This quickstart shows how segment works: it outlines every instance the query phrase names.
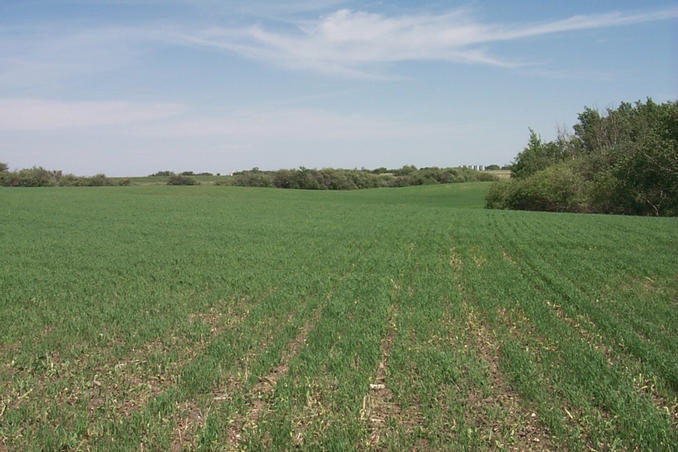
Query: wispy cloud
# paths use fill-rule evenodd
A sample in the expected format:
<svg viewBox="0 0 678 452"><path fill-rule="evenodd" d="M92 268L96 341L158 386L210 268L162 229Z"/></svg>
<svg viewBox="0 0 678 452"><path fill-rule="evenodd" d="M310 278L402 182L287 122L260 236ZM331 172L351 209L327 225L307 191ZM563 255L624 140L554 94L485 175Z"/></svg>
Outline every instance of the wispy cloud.
<svg viewBox="0 0 678 452"><path fill-rule="evenodd" d="M646 12L612 12L603 14L581 15L547 22L510 24L490 23L477 19L473 9L462 8L439 14L420 13L395 16L343 9L313 20L295 18L299 14L318 8L322 10L337 4L341 0L325 0L319 3L300 0L284 7L275 2L242 6L229 3L223 4L242 23L252 23L252 16L281 14L286 16L284 21L268 21L255 25L197 28L193 25L166 22L131 26L99 26L91 29L55 24L48 26L0 26L0 90L18 88L54 87L77 77L115 70L132 64L161 45L213 48L288 69L312 71L350 78L398 79L384 64L413 61L442 61L513 68L525 67L526 63L491 49L494 43L587 29L621 26L677 18L678 8Z"/></svg>
<svg viewBox="0 0 678 452"><path fill-rule="evenodd" d="M319 109L284 107L265 109L246 109L234 112L208 115L192 111L188 106L123 102L60 102L34 99L24 100L0 99L0 155L15 168L38 165L86 174L104 171L116 175L147 174L160 168L184 169L189 168L204 168L212 171L240 169L258 166L270 169L302 165L310 167L380 165L398 166L412 161L412 149L420 148L416 158L428 164L452 164L454 156L449 154L450 142L477 143L482 126L461 121L414 121L410 118L395 118L380 114L342 113ZM444 158L436 154L445 149Z"/></svg>
<svg viewBox="0 0 678 452"><path fill-rule="evenodd" d="M678 17L678 10L674 9L638 13L618 12L576 16L551 22L519 24L501 24L485 23L475 19L468 9L460 9L441 14L417 14L392 17L372 13L342 9L317 20L298 22L292 30L278 31L258 25L241 28L212 28L196 33L180 35L179 39L194 45L223 49L243 56L294 69L305 69L351 77L383 77L375 68L376 64L409 61L446 61L507 67L522 66L520 62L494 55L484 47L492 43L540 36L554 33L619 26L669 19Z"/></svg>
<svg viewBox="0 0 678 452"><path fill-rule="evenodd" d="M348 114L316 109L282 107L277 109L245 110L222 116L196 116L146 124L139 123L126 129L128 133L143 136L186 138L195 137L218 137L246 142L253 140L301 140L306 141L349 140L378 138L415 137L430 134L449 134L462 129L467 130L469 126L464 124L454 125L447 123L420 123L364 114Z"/></svg>
<svg viewBox="0 0 678 452"><path fill-rule="evenodd" d="M167 41L165 29L157 27L115 26L104 26L88 29L73 29L65 25L0 27L0 91L4 88L31 87L54 87L67 80L80 76L101 73L116 69L132 63L149 51L157 43Z"/></svg>
<svg viewBox="0 0 678 452"><path fill-rule="evenodd" d="M94 102L69 102L35 99L0 99L0 131L45 131L110 126L128 125L167 118L176 115L182 111L182 107L175 104L168 104L162 103L150 104L116 101Z"/></svg>
<svg viewBox="0 0 678 452"><path fill-rule="evenodd" d="M216 137L244 140L263 137L267 139L297 139L302 136L305 140L322 139L350 139L404 136L420 136L424 134L455 131L455 126L448 124L414 124L408 121L358 114L346 114L317 109L297 108L284 106L268 109L248 109L220 115L201 115L190 111L188 107L177 104L110 101L69 102L38 99L0 99L0 132L47 132L92 133L105 134L119 132L118 126L125 126L125 133L130 136L167 138ZM469 126L461 125L464 130Z"/></svg>

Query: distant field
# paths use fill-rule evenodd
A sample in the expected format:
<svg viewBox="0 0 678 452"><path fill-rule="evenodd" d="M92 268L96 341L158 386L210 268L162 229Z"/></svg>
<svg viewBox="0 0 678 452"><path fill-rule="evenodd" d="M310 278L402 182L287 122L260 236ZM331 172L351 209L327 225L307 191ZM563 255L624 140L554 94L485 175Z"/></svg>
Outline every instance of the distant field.
<svg viewBox="0 0 678 452"><path fill-rule="evenodd" d="M338 192L205 186L189 187L158 186L0 189L0 450L138 450L227 449L434 450L518 449L678 450L678 290L677 285L678 219L483 210L488 183L474 183Z"/></svg>
<svg viewBox="0 0 678 452"><path fill-rule="evenodd" d="M500 179L502 180L506 179L510 179L511 175L511 170L487 170L484 172L492 174L496 176Z"/></svg>

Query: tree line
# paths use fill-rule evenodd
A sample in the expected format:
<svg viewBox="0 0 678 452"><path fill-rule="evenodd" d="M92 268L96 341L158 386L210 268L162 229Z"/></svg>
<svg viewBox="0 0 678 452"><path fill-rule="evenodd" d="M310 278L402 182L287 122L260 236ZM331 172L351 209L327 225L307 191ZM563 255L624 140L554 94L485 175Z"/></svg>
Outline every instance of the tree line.
<svg viewBox="0 0 678 452"><path fill-rule="evenodd" d="M410 164L397 169L388 169L384 167L371 170L365 169L337 169L333 168L313 169L301 167L297 169L284 169L273 171L263 171L256 168L235 172L229 176L221 176L213 183L217 185L259 187L270 187L290 189L333 190L348 190L385 187L399 187L415 185L444 184L448 183L498 180L494 174L463 167L449 168L430 167L419 168ZM36 167L9 172L6 163L0 163L0 185L17 187L60 186L110 186L131 185L131 179L108 178L103 173L88 177L83 177L52 170ZM169 171L158 171L150 177L167 177L166 185L198 185L199 181L193 176L213 176L213 173L195 173L191 171L176 173Z"/></svg>
<svg viewBox="0 0 678 452"><path fill-rule="evenodd" d="M98 174L90 177L80 176L76 176L72 174L65 174L61 171L55 170L50 170L40 167L27 168L16 171L9 171L7 164L0 162L0 186L19 187L63 186L123 186L130 185L130 179L113 179L109 178L103 174Z"/></svg>
<svg viewBox="0 0 678 452"><path fill-rule="evenodd" d="M493 174L462 167L458 168L444 168L434 167L418 168L412 165L406 165L398 169L377 168L372 170L362 169L337 169L333 168L313 169L301 167L297 169L285 169L274 171L262 171L257 168L233 173L231 177L215 182L220 185L248 186L253 187L274 187L288 189L330 190L348 190L387 187L399 187L417 185L442 184L460 182L483 181L494 181L499 180Z"/></svg>
<svg viewBox="0 0 678 452"><path fill-rule="evenodd" d="M561 133L554 141L543 141L535 131L531 130L527 146L515 158L511 167L512 180L493 184L486 198L488 208L667 216L678 215L678 103L674 101L657 104L648 98L645 102L621 103L617 109L607 109L604 114L588 107L578 115L578 123L574 125L572 134Z"/></svg>

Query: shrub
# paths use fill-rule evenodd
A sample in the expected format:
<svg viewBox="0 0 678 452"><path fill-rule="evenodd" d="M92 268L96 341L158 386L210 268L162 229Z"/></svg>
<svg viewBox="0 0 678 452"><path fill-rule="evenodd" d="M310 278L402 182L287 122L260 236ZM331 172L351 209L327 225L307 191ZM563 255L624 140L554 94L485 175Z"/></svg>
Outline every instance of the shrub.
<svg viewBox="0 0 678 452"><path fill-rule="evenodd" d="M17 172L2 172L2 183L7 186L28 187L51 186L57 185L58 180L61 176L61 172L57 171L50 171L40 167L35 167L28 169L23 169Z"/></svg>
<svg viewBox="0 0 678 452"><path fill-rule="evenodd" d="M491 185L487 195L486 196L486 207L496 209L505 209L509 208L508 201L508 195L510 188L509 186L512 182L496 182Z"/></svg>
<svg viewBox="0 0 678 452"><path fill-rule="evenodd" d="M91 186L102 186L111 185L111 183L109 179L103 174L96 174L96 175L88 178L84 178L86 179L86 185Z"/></svg>
<svg viewBox="0 0 678 452"><path fill-rule="evenodd" d="M548 167L522 179L517 179L506 182L495 183L490 189L486 198L486 206L492 208L506 208L524 210L534 210L583 212L589 210L588 203L588 185L580 174L573 170L573 163L565 162L560 164Z"/></svg>
<svg viewBox="0 0 678 452"><path fill-rule="evenodd" d="M236 175L232 178L230 185L240 186L263 187L272 187L273 183L272 178L267 174L260 172L247 171Z"/></svg>
<svg viewBox="0 0 678 452"><path fill-rule="evenodd" d="M190 177L181 175L171 175L168 180L167 185L199 185L198 181Z"/></svg>
<svg viewBox="0 0 678 452"><path fill-rule="evenodd" d="M58 182L59 187L60 186L80 186L84 185L84 183L83 178L78 177L72 174L66 174L61 177Z"/></svg>
<svg viewBox="0 0 678 452"><path fill-rule="evenodd" d="M477 182L478 181L485 182L489 182L498 181L498 177L490 173L484 172L479 172L476 177Z"/></svg>
<svg viewBox="0 0 678 452"><path fill-rule="evenodd" d="M623 103L616 109L608 109L605 115L587 107L579 116L579 122L573 126L574 135L560 134L556 141L544 143L533 130L527 146L516 158L512 166L512 174L516 179L510 183L493 187L487 199L487 206L536 210L563 210L644 215L678 215L678 110L678 102L668 102L658 105L648 98L645 103L639 101L634 104Z"/></svg>

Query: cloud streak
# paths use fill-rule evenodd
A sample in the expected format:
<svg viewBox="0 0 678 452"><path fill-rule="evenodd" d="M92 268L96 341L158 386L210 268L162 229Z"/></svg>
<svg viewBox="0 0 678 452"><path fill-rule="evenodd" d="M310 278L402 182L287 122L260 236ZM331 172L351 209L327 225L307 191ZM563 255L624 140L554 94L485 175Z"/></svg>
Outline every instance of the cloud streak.
<svg viewBox="0 0 678 452"><path fill-rule="evenodd" d="M104 101L68 102L38 99L0 99L0 132L56 132L110 134L117 134L120 126L125 126L125 134L129 136L167 138L200 138L208 137L244 140L265 138L269 140L295 140L301 137L305 140L332 140L416 136L424 134L448 133L468 129L466 125L455 126L448 124L415 124L411 122L360 114L343 114L324 110L286 107L260 110L244 110L228 114L207 116L192 113L186 106L166 103L139 103L123 101Z"/></svg>
<svg viewBox="0 0 678 452"><path fill-rule="evenodd" d="M429 164L451 164L460 156L454 156L449 148L451 143L479 143L477 136L483 131L481 126L461 121L415 121L411 119L356 113L339 113L321 109L300 108L246 109L229 113L206 115L191 111L187 106L110 101L98 102L67 102L31 99L0 99L0 155L15 168L39 165L84 174L100 172L117 175L145 174L162 169L203 168L212 171L232 170L259 166L273 169L301 165L312 167L335 166L387 165L396 166L412 162L412 149L418 149L417 158ZM480 143L481 149L490 148ZM437 154L444 151L445 158Z"/></svg>
<svg viewBox="0 0 678 452"><path fill-rule="evenodd" d="M548 22L509 24L487 23L475 18L472 10L463 8L440 14L421 13L395 16L343 9L314 20L289 20L246 26L198 28L169 23L141 26L105 26L94 29L72 29L66 26L0 26L0 86L24 88L55 88L77 77L112 71L132 64L160 45L212 48L288 69L316 72L347 78L398 79L383 66L401 62L437 61L511 68L525 67L526 63L492 52L492 45L496 43L590 29L622 26L678 18L678 9L631 13L623 12L576 16ZM312 7L313 3L301 0L294 8ZM325 0L324 7L334 4L336 0Z"/></svg>
<svg viewBox="0 0 678 452"><path fill-rule="evenodd" d="M120 126L159 120L169 118L181 112L182 108L175 104L159 103L147 104L119 101L91 102L69 102L35 99L0 99L0 131L11 132L42 131L48 131L106 126Z"/></svg>
<svg viewBox="0 0 678 452"><path fill-rule="evenodd" d="M53 87L79 76L102 73L116 69L132 63L150 50L152 45L166 40L166 33L160 29L145 29L141 27L128 27L112 26L93 29L79 29L74 31L63 26L0 27L0 88L29 87Z"/></svg>
<svg viewBox="0 0 678 452"><path fill-rule="evenodd" d="M374 67L379 64L412 61L446 61L458 63L487 65L512 68L521 66L521 63L493 55L484 47L497 42L537 37L549 34L629 25L678 18L678 10L674 9L637 13L612 12L603 14L581 15L549 22L507 25L487 23L475 20L468 10L460 9L437 15L421 14L392 17L378 14L342 9L317 20L296 23L292 30L278 31L259 26L239 28L212 28L196 33L179 35L178 40L192 45L216 48L236 53L242 56L293 69L304 69L350 77L384 77Z"/></svg>

